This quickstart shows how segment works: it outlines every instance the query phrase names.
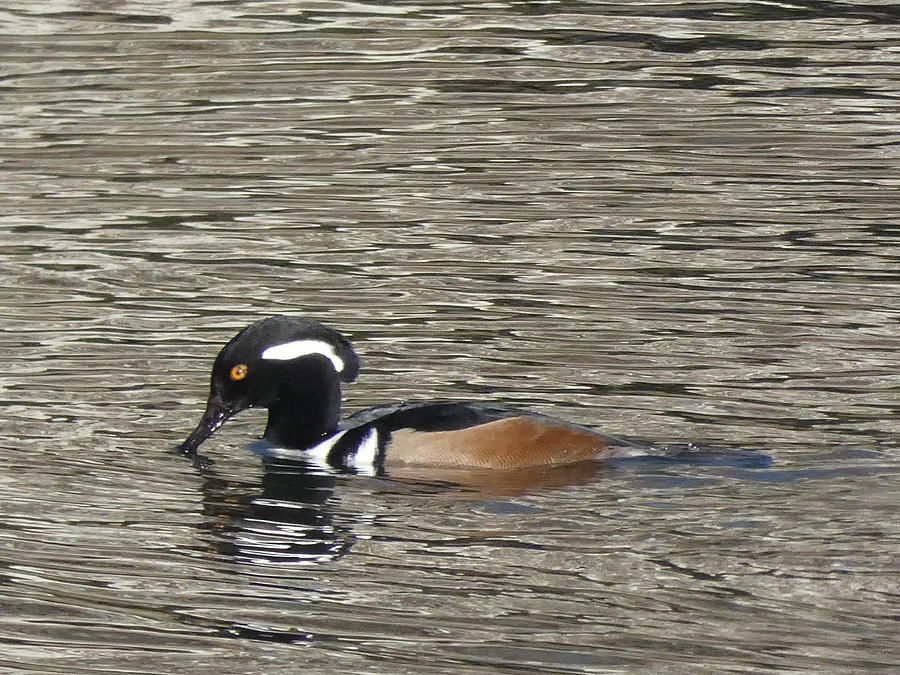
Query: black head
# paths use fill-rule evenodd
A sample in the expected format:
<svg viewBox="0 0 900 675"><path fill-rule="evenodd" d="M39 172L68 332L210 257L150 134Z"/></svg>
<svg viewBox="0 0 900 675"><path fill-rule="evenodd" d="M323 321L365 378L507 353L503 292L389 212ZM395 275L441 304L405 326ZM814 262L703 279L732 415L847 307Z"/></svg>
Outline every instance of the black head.
<svg viewBox="0 0 900 675"><path fill-rule="evenodd" d="M252 324L240 332L226 344L215 359L211 375L210 394L205 413L197 427L179 448L183 453L194 454L201 443L233 415L250 407L265 407L269 409L269 423L265 436L276 442L298 445L308 437L314 438L336 427L340 404L340 382L352 382L358 376L359 360L346 338L314 320L280 316L265 319Z"/></svg>

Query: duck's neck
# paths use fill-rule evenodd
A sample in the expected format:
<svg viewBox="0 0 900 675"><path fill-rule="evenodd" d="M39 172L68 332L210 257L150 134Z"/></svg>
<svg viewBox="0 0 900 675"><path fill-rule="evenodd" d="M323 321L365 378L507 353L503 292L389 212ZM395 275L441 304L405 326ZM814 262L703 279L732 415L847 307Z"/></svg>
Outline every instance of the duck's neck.
<svg viewBox="0 0 900 675"><path fill-rule="evenodd" d="M341 393L339 381L333 372L325 371L319 378L305 372L300 385L295 381L286 382L282 387L277 399L269 405L268 421L264 435L265 440L281 447L304 448L311 446L327 435L337 430L340 415Z"/></svg>

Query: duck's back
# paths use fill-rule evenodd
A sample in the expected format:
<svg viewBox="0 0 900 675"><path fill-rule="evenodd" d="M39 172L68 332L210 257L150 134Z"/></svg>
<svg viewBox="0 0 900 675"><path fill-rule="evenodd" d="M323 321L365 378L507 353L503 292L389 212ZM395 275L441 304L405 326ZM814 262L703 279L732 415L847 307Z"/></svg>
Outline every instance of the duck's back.
<svg viewBox="0 0 900 675"><path fill-rule="evenodd" d="M403 465L513 469L633 455L641 451L639 446L601 434L589 428L547 416L488 404L461 402L434 402L421 404L399 404L369 409L348 417L343 424L343 451L339 453L350 459L350 454L358 455L345 445L359 438L377 449L376 461L384 467Z"/></svg>

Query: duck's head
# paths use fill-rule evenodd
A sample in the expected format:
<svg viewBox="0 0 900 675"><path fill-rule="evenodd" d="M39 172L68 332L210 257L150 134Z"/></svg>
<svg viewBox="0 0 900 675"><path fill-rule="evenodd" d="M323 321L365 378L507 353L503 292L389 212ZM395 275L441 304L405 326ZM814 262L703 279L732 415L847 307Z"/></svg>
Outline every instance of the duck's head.
<svg viewBox="0 0 900 675"><path fill-rule="evenodd" d="M211 376L210 393L205 412L196 428L177 450L195 456L198 447L234 414L251 407L266 407L269 411L269 420L264 437L272 442L299 448L337 427L340 410L340 382L353 382L359 372L359 360L346 338L314 320L280 316L265 319L252 324L235 335L223 348L215 359Z"/></svg>

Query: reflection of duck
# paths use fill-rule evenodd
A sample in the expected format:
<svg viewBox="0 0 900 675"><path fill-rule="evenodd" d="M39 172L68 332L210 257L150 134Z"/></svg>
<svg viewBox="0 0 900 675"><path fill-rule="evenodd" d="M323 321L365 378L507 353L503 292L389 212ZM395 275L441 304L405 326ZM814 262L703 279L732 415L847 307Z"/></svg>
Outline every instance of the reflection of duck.
<svg viewBox="0 0 900 675"><path fill-rule="evenodd" d="M601 462L585 461L571 464L533 467L503 472L488 469L423 467L415 466L393 468L389 478L391 487L395 489L404 485L412 486L410 491L416 494L424 494L428 491L436 492L446 498L457 498L481 500L504 499L542 490L590 484L609 474L610 468Z"/></svg>
<svg viewBox="0 0 900 675"><path fill-rule="evenodd" d="M552 417L486 404L465 402L402 404L373 408L339 422L341 394L340 383L355 380L360 362L347 339L314 320L275 316L255 323L238 333L218 354L212 369L210 396L202 420L179 449L195 457L198 447L231 416L249 407L267 407L269 415L262 445L254 446L261 455L303 458L330 467L377 474L396 467L427 466L440 468L523 469L645 454L647 449Z"/></svg>
<svg viewBox="0 0 900 675"><path fill-rule="evenodd" d="M258 564L297 564L322 562L339 558L351 548L355 540L352 534L334 524L333 513L327 503L334 490L336 479L333 473L312 470L307 464L280 461L266 461L261 489L258 483L244 484L215 475L209 469L204 470L204 502L206 515L211 516L209 527L216 533L215 545L219 552L242 562Z"/></svg>

